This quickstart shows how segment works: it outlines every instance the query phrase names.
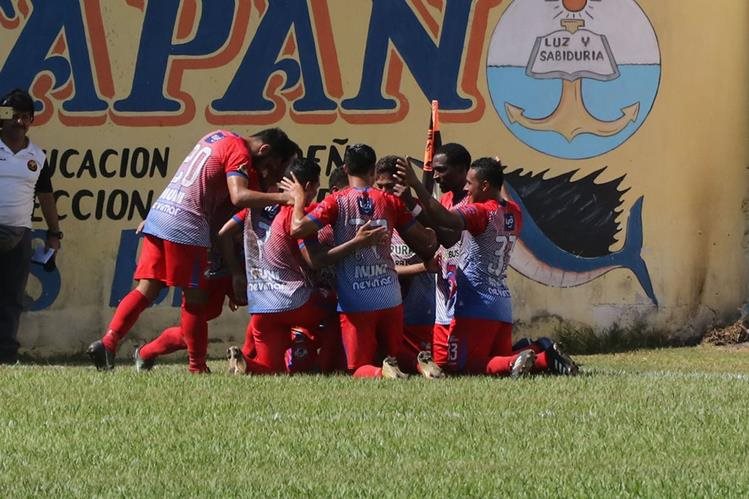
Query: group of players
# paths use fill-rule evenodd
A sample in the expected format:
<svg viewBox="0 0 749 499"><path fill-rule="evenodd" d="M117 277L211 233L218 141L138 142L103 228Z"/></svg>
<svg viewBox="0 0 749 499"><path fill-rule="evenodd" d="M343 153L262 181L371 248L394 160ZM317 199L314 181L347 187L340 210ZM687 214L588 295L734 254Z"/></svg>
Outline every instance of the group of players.
<svg viewBox="0 0 749 499"><path fill-rule="evenodd" d="M512 343L511 297L504 276L523 221L520 208L502 195L502 166L498 158L482 158L472 162L469 152L459 144L445 144L435 152L432 177L442 192L439 202L417 176L410 162L394 155L377 158L372 147L359 143L346 148L343 167L331 172L328 195L314 204L320 185L320 166L302 158L299 147L281 130L274 127L246 138L227 131L213 131L198 142L149 212L142 229L144 237L134 278L139 284L120 302L104 336L90 345L88 352L98 370L112 369L119 342L164 286L183 288L180 325L165 330L157 339L135 350L136 369L150 370L158 356L186 348L190 372L207 372L207 321L220 315L227 294L233 307L246 304L251 315L242 348L230 347L228 352L230 372L260 374L346 371L357 377L405 378L411 373L438 379L450 374L521 375L541 371L574 376L579 367L550 339Z"/></svg>

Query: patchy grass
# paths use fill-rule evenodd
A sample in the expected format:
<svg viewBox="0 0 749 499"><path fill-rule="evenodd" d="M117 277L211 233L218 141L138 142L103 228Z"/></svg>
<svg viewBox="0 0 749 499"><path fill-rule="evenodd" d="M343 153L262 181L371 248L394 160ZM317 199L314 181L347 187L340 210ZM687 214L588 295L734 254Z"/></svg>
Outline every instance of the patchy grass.
<svg viewBox="0 0 749 499"><path fill-rule="evenodd" d="M674 340L667 331L654 328L647 325L638 323L628 327L623 327L617 324L605 329L595 329L591 327L576 327L564 324L555 329L554 336L558 341L564 345L564 350L574 354L590 354L624 352L640 349L664 348L684 345Z"/></svg>
<svg viewBox="0 0 749 499"><path fill-rule="evenodd" d="M224 363L211 361L211 376L189 376L182 364L160 365L150 374L139 375L127 366L106 374L81 366L21 366L0 368L0 496L131 496L144 497L203 496L520 496L599 497L622 496L705 496L738 497L749 495L749 444L745 429L749 416L749 352L699 347L580 357L584 374L575 378L539 377L524 379L454 378L435 383L413 378L402 382L356 380L342 376L232 377L223 374Z"/></svg>

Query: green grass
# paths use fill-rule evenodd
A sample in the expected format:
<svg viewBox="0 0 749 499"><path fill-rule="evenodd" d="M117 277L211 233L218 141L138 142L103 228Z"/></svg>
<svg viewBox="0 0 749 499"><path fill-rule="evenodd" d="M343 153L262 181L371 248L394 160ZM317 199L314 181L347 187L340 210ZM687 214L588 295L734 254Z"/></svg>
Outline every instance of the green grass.
<svg viewBox="0 0 749 499"><path fill-rule="evenodd" d="M581 357L584 373L576 378L540 377L525 379L452 378L438 383L414 378L403 382L355 380L344 377L230 377L223 374L223 362L211 362L211 376L189 376L181 364L159 365L151 374L137 375L129 365L107 374L80 366L21 366L0 368L0 497L45 496L136 496L378 496L443 497L554 496L737 497L749 495L749 403L749 352L700 347Z"/></svg>

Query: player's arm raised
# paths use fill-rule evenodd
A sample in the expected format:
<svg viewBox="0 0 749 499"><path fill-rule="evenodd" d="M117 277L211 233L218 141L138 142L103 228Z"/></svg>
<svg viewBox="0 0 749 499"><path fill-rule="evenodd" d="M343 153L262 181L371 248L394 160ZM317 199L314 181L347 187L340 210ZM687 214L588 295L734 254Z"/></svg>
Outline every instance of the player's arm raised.
<svg viewBox="0 0 749 499"><path fill-rule="evenodd" d="M396 166L398 170L396 177L399 183L414 189L423 210L425 211L431 226L436 227L443 227L447 229L459 232L465 229L465 225L464 220L459 214L446 209L435 199L431 195L419 180L411 165L404 160L399 159Z"/></svg>
<svg viewBox="0 0 749 499"><path fill-rule="evenodd" d="M293 211L290 226L290 235L295 238L300 239L304 239L318 231L321 228L317 221L305 214L305 195L304 188L292 173L292 179L284 177L279 184L284 193L289 196L291 200L289 204L293 205Z"/></svg>

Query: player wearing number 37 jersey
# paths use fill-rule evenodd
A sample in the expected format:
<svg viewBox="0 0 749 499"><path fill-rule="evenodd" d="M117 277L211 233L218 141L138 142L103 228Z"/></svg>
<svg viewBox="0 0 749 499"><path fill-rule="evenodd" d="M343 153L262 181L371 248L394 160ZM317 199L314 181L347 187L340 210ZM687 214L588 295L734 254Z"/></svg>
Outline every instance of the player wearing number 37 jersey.
<svg viewBox="0 0 749 499"><path fill-rule="evenodd" d="M238 208L249 208L288 203L291 199L287 193L270 193L264 192L279 181L287 164L296 153L297 147L281 129L268 129L246 138L228 131L218 130L203 137L185 159L164 191L154 203L146 219L143 231L145 235L134 277L139 283L119 304L103 338L89 345L88 353L99 370L112 369L118 344L163 287L180 287L184 295L180 325L188 351L190 372L206 372L207 326L205 305L206 297L201 280L206 269L206 258L212 235ZM242 290L235 297L244 296L244 283L234 283Z"/></svg>
<svg viewBox="0 0 749 499"><path fill-rule="evenodd" d="M456 291L454 316L446 334L435 334L433 339L434 361L446 371L474 374L513 375L528 373L533 367L536 354L531 350L512 353L512 321L511 296L504 280L513 247L520 232L522 222L520 209L515 203L501 198L502 166L498 159L482 158L472 163L466 178L468 202L449 210L444 207L427 192L409 165L401 162L398 167L400 181L414 188L432 223L461 232L461 252L456 271ZM443 241L444 247L450 247L456 241Z"/></svg>

